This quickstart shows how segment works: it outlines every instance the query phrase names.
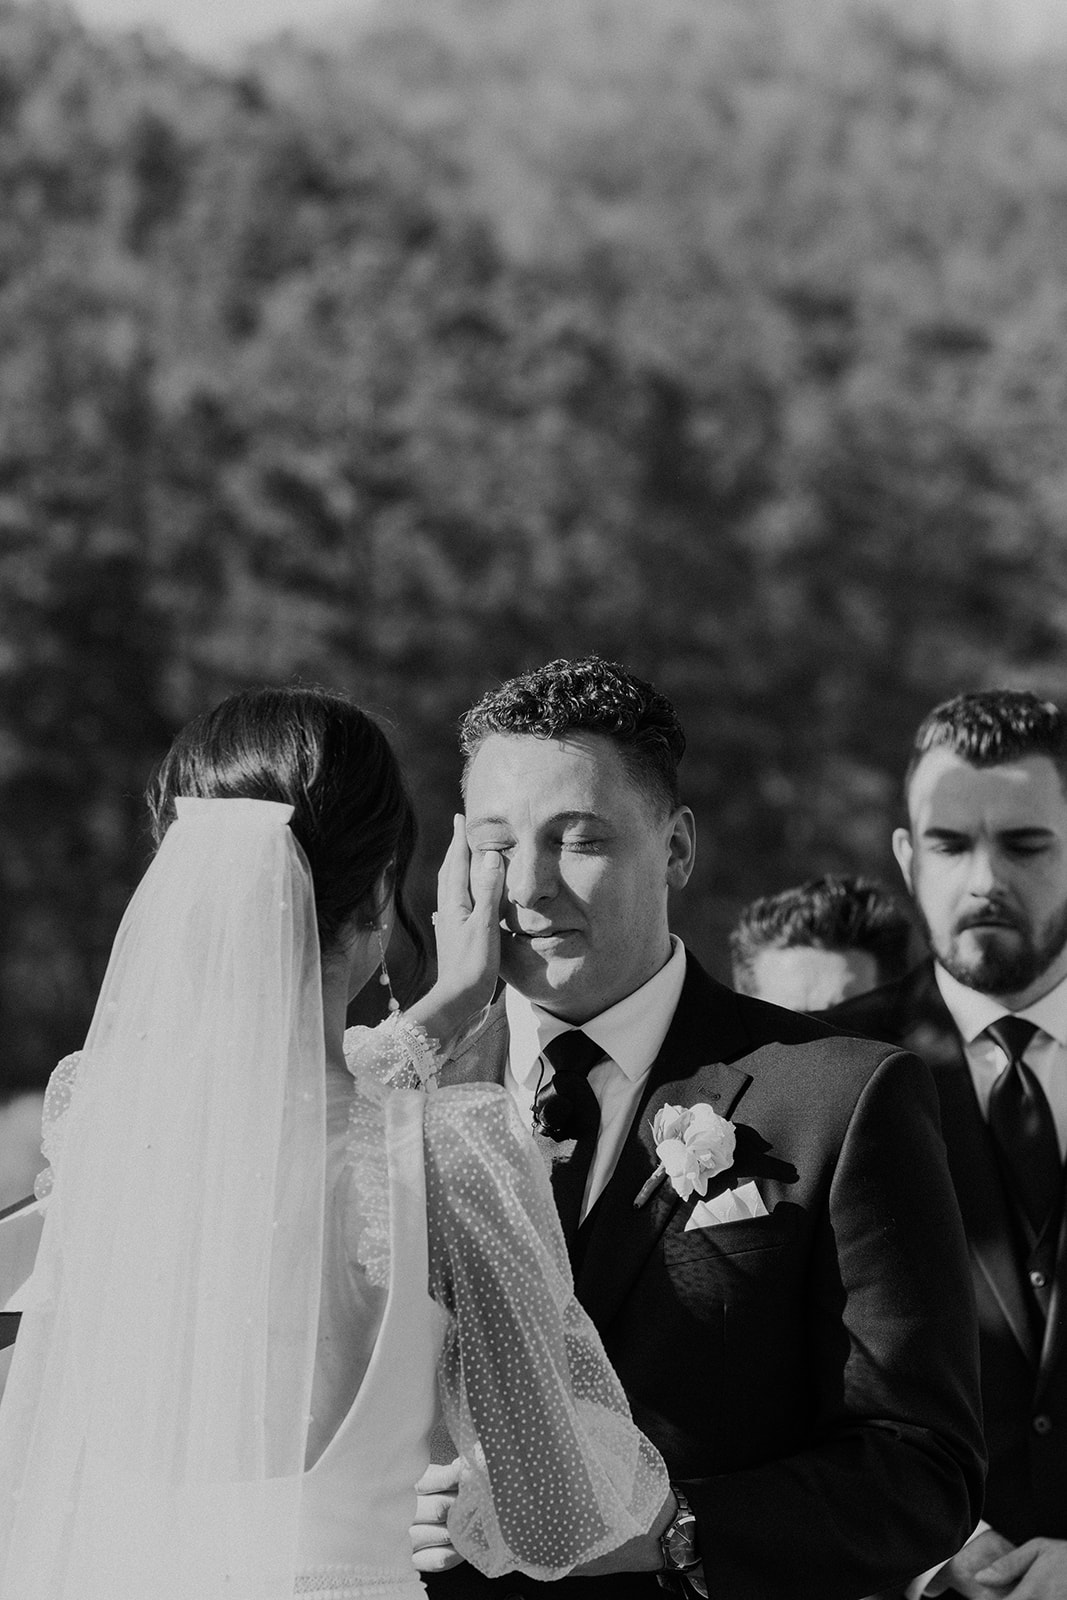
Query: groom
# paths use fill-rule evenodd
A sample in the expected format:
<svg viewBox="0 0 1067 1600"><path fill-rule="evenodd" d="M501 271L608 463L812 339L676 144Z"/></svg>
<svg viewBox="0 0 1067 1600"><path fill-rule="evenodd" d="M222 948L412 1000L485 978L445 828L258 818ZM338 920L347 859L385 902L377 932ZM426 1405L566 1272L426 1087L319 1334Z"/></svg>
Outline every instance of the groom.
<svg viewBox="0 0 1067 1600"><path fill-rule="evenodd" d="M738 1600L847 1600L901 1585L956 1549L975 1524L982 1480L975 1327L966 1253L927 1069L906 1052L840 1035L812 1020L733 993L710 978L668 930L668 893L684 888L694 863L694 817L679 799L676 768L685 740L670 702L619 666L591 659L553 662L486 695L462 722L467 833L472 851L501 850L506 862L502 972L507 986L451 1078L495 1078L507 1085L528 1123L559 1134L552 1178L575 1268L576 1291L599 1330L640 1425L665 1457L678 1507L660 1539L638 1538L591 1576L542 1585L520 1575L489 1581L464 1564L429 1578L431 1597L654 1600L665 1564L675 1591ZM716 1111L734 1127L732 1163L686 1199L657 1170L654 1117L666 1105ZM425 1496L413 1534L416 1565L428 1574L448 1559L443 1497Z"/></svg>

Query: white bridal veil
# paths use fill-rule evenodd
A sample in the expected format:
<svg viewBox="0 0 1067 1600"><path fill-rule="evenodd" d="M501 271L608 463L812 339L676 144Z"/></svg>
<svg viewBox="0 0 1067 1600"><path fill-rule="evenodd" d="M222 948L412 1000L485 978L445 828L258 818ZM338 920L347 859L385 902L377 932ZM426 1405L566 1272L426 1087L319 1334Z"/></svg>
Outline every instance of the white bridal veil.
<svg viewBox="0 0 1067 1600"><path fill-rule="evenodd" d="M0 1600L291 1600L321 1279L325 1084L320 962L310 874L288 823L291 807L257 800L185 800L123 918L73 1087L59 1082L52 1096L54 1188L0 1418Z"/></svg>

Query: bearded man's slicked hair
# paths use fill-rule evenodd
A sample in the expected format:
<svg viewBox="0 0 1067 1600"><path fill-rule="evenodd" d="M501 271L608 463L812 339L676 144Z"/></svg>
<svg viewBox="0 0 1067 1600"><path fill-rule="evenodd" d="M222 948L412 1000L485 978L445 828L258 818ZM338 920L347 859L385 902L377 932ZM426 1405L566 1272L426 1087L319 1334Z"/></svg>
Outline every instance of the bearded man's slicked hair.
<svg viewBox="0 0 1067 1600"><path fill-rule="evenodd" d="M632 780L658 810L673 811L680 803L677 768L685 749L685 735L671 700L619 664L593 656L577 660L559 659L511 679L488 693L463 716L460 726L460 745L465 758L464 781L478 747L492 734L559 738L578 731L601 734L614 743Z"/></svg>
<svg viewBox="0 0 1067 1600"><path fill-rule="evenodd" d="M988 769L1030 756L1044 755L1053 761L1067 787L1067 718L1059 706L1028 691L996 689L962 693L936 706L925 718L916 733L905 779L905 793L920 761L929 751L944 747L976 767Z"/></svg>

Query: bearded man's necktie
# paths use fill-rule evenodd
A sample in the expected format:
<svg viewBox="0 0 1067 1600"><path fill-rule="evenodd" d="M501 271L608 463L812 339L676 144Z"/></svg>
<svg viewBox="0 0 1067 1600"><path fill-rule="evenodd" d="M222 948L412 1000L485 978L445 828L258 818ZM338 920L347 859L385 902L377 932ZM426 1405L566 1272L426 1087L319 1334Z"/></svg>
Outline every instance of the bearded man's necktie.
<svg viewBox="0 0 1067 1600"><path fill-rule="evenodd" d="M587 1077L591 1068L604 1058L604 1051L584 1033L574 1028L554 1038L542 1052L553 1069L553 1079L536 1096L534 1104L534 1130L560 1147L552 1151L551 1183L568 1249L573 1254L587 1180L594 1156L600 1124L600 1105ZM562 1146L573 1139L573 1147L568 1154Z"/></svg>
<svg viewBox="0 0 1067 1600"><path fill-rule="evenodd" d="M1063 1167L1054 1120L1044 1090L1022 1057L1037 1030L1035 1023L1007 1014L985 1030L1007 1055L1009 1061L994 1083L989 1102L989 1124L1011 1187L1034 1239L1039 1239L1051 1214L1060 1206L1063 1184Z"/></svg>

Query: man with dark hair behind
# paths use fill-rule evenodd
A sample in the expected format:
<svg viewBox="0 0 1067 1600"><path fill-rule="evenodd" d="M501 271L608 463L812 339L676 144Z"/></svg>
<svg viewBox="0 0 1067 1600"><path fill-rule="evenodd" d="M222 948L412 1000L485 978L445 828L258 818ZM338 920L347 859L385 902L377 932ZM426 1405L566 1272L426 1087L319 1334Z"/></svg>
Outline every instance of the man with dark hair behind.
<svg viewBox="0 0 1067 1600"><path fill-rule="evenodd" d="M894 834L894 849L929 942L932 957L899 981L846 1003L830 1015L840 1028L896 1042L923 1055L934 1070L952 1175L968 1233L979 1314L982 1385L989 1473L983 1523L946 1569L917 1581L911 1592L937 1594L948 1588L984 1600L1062 1600L1067 1593L1067 1234L1064 1199L1064 1159L1067 1137L1067 719L1060 708L1027 692L1000 690L961 694L933 708L916 734L906 779L908 823Z"/></svg>
<svg viewBox="0 0 1067 1600"><path fill-rule="evenodd" d="M463 720L465 823L472 852L499 851L506 862L501 973L507 986L454 1071L462 1078L499 1080L545 1148L580 1298L600 1331L639 1424L666 1457L677 1505L659 1540L648 1536L551 1587L552 1600L655 1600L664 1574L675 1593L738 1600L848 1600L904 1582L920 1567L951 1554L973 1525L981 1474L974 1322L964 1242L945 1162L929 1071L911 1054L834 1033L815 1020L737 994L712 980L668 929L668 896L685 888L694 861L695 821L679 795L676 769L686 741L669 700L619 666L595 659L553 662L490 693ZM448 1567L447 1468L424 1483L413 1539L421 1571ZM464 1565L431 1578L431 1595L516 1600L550 1591L517 1573L487 1580Z"/></svg>
<svg viewBox="0 0 1067 1600"><path fill-rule="evenodd" d="M738 991L799 1011L818 1012L902 976L908 967L912 924L909 915L892 894L875 881L860 877L827 875L749 902L742 910L729 938L734 984Z"/></svg>

